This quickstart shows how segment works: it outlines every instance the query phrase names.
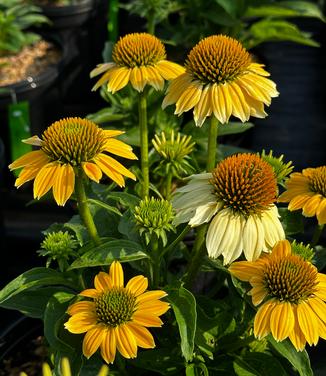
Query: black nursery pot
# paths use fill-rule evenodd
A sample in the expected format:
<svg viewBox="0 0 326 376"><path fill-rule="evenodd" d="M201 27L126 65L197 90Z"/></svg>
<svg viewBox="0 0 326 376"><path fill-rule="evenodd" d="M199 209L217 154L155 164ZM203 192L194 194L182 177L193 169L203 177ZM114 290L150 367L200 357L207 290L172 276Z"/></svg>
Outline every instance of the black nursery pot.
<svg viewBox="0 0 326 376"><path fill-rule="evenodd" d="M96 4L95 0L81 0L78 4L65 6L50 6L44 5L40 6L44 15L50 19L51 23L51 28L56 29L68 29L75 28L85 23L91 16L94 8Z"/></svg>
<svg viewBox="0 0 326 376"><path fill-rule="evenodd" d="M0 314L2 323L6 323L6 327L1 329L0 336L0 376L11 375L18 375L20 371L28 372L30 367L41 373L41 366L45 359L46 355L46 351L41 349L44 346L38 347L41 340L40 337L42 333L42 322L39 320L30 318L23 316L17 312L9 311L1 309ZM36 367L40 368L37 370L34 368Z"/></svg>
<svg viewBox="0 0 326 376"><path fill-rule="evenodd" d="M271 78L277 85L280 96L273 99L270 108L266 108L269 117L262 119L252 119L256 126L246 134L246 147L259 151L272 149L275 155L285 154L285 161L292 160L297 170L308 167L315 167L325 164L326 156L325 141L326 137L325 116L326 85L325 66L326 61L325 46L325 26L322 22L314 20L299 20L300 28L312 32L314 39L320 42L320 47L313 47L286 42L271 42L261 45L254 52L266 66L266 70L271 73Z"/></svg>

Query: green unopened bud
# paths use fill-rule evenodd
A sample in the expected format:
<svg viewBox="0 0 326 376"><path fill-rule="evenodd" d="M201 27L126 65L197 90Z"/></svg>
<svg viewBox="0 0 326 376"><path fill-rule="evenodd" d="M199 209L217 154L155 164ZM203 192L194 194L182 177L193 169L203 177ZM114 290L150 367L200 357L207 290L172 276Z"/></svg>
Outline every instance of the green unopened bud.
<svg viewBox="0 0 326 376"><path fill-rule="evenodd" d="M143 199L135 209L134 216L137 224L139 228L140 233L145 235L146 243L149 243L153 234L156 234L157 237L162 239L164 246L167 242L166 232L174 231L174 227L172 224L174 217L174 213L173 208L170 202L163 199L158 199L145 197L147 198Z"/></svg>
<svg viewBox="0 0 326 376"><path fill-rule="evenodd" d="M192 140L192 136L183 136L179 133L175 136L173 129L167 139L163 131L160 136L156 135L152 142L155 149L162 158L163 158L159 165L154 172L158 172L162 175L171 173L175 176L179 178L185 175L188 175L194 172L194 168L192 166L189 162L191 160L190 155L193 150L195 144Z"/></svg>
<svg viewBox="0 0 326 376"><path fill-rule="evenodd" d="M283 155L277 158L278 157L273 156L273 152L272 150L267 154L266 155L265 150L263 150L260 156L264 160L271 165L273 169L277 179L277 183L279 184L283 184L286 177L293 171L294 167L291 161L287 163L286 164L283 160Z"/></svg>
<svg viewBox="0 0 326 376"><path fill-rule="evenodd" d="M302 243L298 243L294 240L291 244L292 249L293 253L298 255L302 257L304 259L309 262L312 262L312 260L314 256L314 250L309 246L311 245L305 245L301 242Z"/></svg>
<svg viewBox="0 0 326 376"><path fill-rule="evenodd" d="M67 232L60 231L46 234L45 238L41 244L41 249L37 252L42 256L47 256L48 258L46 266L48 267L53 260L57 260L61 271L64 269L64 265L66 265L69 258L76 255L76 249L79 243Z"/></svg>

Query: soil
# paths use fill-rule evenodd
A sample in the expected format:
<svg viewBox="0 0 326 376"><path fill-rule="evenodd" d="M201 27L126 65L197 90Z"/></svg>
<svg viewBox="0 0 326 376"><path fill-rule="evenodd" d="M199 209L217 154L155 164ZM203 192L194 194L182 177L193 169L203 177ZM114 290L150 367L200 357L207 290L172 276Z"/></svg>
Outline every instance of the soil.
<svg viewBox="0 0 326 376"><path fill-rule="evenodd" d="M10 56L0 57L0 87L10 85L26 79L30 76L35 76L43 72L49 65L55 64L61 59L61 51L51 43L44 40L41 40L32 45L24 47L19 53Z"/></svg>

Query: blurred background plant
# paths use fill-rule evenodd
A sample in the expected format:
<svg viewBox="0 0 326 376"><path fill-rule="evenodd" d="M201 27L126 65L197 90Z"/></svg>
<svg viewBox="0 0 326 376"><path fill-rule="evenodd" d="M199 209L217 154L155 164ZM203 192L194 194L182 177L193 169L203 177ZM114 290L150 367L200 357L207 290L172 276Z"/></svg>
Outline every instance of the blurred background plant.
<svg viewBox="0 0 326 376"><path fill-rule="evenodd" d="M48 22L47 18L42 14L40 8L34 5L29 4L25 4L20 0L2 0L0 4L0 56L17 53L24 47L33 44L42 38L37 34L33 32L27 31L30 27L46 23Z"/></svg>

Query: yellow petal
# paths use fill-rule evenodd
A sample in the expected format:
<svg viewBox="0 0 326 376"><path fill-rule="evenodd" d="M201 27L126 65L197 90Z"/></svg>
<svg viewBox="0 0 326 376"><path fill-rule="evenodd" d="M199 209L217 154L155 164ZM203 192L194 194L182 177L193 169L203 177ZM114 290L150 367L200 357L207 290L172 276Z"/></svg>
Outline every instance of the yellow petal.
<svg viewBox="0 0 326 376"><path fill-rule="evenodd" d="M109 138L111 137L115 137L121 135L125 133L125 131L115 130L101 130L104 132L105 136Z"/></svg>
<svg viewBox="0 0 326 376"><path fill-rule="evenodd" d="M87 312L95 312L95 306L94 302L86 301L80 301L69 306L67 310L67 313L72 316L78 313Z"/></svg>
<svg viewBox="0 0 326 376"><path fill-rule="evenodd" d="M191 109L197 105L200 100L202 93L202 89L203 85L198 81L191 81L185 88L183 92L176 102L176 108L174 114L179 115Z"/></svg>
<svg viewBox="0 0 326 376"><path fill-rule="evenodd" d="M318 333L318 322L316 319L315 314L314 312L306 302L302 302L298 305L297 309L298 321L300 328L302 331L307 341L310 345L314 344L315 345L317 344L319 336Z"/></svg>
<svg viewBox="0 0 326 376"><path fill-rule="evenodd" d="M114 329L112 328L107 328L104 335L102 342L100 346L101 348L101 355L105 361L105 362L109 363L113 363L116 353L116 334Z"/></svg>
<svg viewBox="0 0 326 376"><path fill-rule="evenodd" d="M113 67L117 65L116 64L112 62L107 63L99 64L90 72L90 77L92 78L107 71Z"/></svg>
<svg viewBox="0 0 326 376"><path fill-rule="evenodd" d="M249 119L250 115L250 108L247 103L242 91L235 81L233 81L229 86L229 92L231 93L233 100L232 99L233 114L239 118L243 122L247 121Z"/></svg>
<svg viewBox="0 0 326 376"><path fill-rule="evenodd" d="M269 73L262 68L266 66L264 64L252 63L251 63L247 69L253 72L262 76L270 76L270 73Z"/></svg>
<svg viewBox="0 0 326 376"><path fill-rule="evenodd" d="M134 89L138 91L138 92L142 92L147 82L147 79L144 71L138 67L137 66L131 69L130 78L130 82Z"/></svg>
<svg viewBox="0 0 326 376"><path fill-rule="evenodd" d="M192 77L187 73L185 73L172 80L167 89L167 94L164 99L162 103L162 107L164 110L167 106L177 102L179 98L187 87L188 87L192 80Z"/></svg>
<svg viewBox="0 0 326 376"><path fill-rule="evenodd" d="M112 281L112 286L115 287L123 287L124 285L124 275L122 267L120 263L121 262L115 261L111 264L110 268L109 273L110 280Z"/></svg>
<svg viewBox="0 0 326 376"><path fill-rule="evenodd" d="M223 84L220 84L219 87L219 91L221 95L223 95L225 107L225 122L223 123L228 123L230 117L232 113L232 99L230 95L229 88L227 83Z"/></svg>
<svg viewBox="0 0 326 376"><path fill-rule="evenodd" d="M105 147L105 151L122 157L134 160L138 159L136 155L132 152L132 147L119 140L113 139L115 138L111 138L106 141Z"/></svg>
<svg viewBox="0 0 326 376"><path fill-rule="evenodd" d="M36 135L33 136L26 139L23 139L22 142L26 144L36 146L40 146L38 147L42 146L43 140L41 139Z"/></svg>
<svg viewBox="0 0 326 376"><path fill-rule="evenodd" d="M155 315L153 314L145 314L137 311L133 314L132 318L132 322L133 322L138 325L146 327L161 327L163 323L161 319Z"/></svg>
<svg viewBox="0 0 326 376"><path fill-rule="evenodd" d="M19 174L18 178L16 180L14 185L18 188L25 183L35 178L39 171L41 167L37 167L31 166L33 167L24 167Z"/></svg>
<svg viewBox="0 0 326 376"><path fill-rule="evenodd" d="M162 91L164 87L164 80L159 71L157 68L151 66L147 66L146 68L147 70L148 82L155 90Z"/></svg>
<svg viewBox="0 0 326 376"><path fill-rule="evenodd" d="M291 254L292 253L292 249L290 244L288 240L282 240L278 242L277 242L272 251L273 256L275 255L276 257L283 258L286 256Z"/></svg>
<svg viewBox="0 0 326 376"><path fill-rule="evenodd" d="M89 330L95 326L97 322L97 317L95 313L90 311L91 312L87 312L85 311L80 313L75 314L69 318L69 319L64 325L65 328L72 333L76 334L80 334L85 332Z"/></svg>
<svg viewBox="0 0 326 376"><path fill-rule="evenodd" d="M80 297L81 296L92 298L98 298L102 293L102 292L95 289L86 289L79 293Z"/></svg>
<svg viewBox="0 0 326 376"><path fill-rule="evenodd" d="M292 331L294 327L295 320L293 311L291 303L287 302L283 302L275 305L275 306L271 313L270 318L270 324L271 332L274 338L278 341L282 341L289 336Z"/></svg>
<svg viewBox="0 0 326 376"><path fill-rule="evenodd" d="M117 342L117 347L122 356L126 358L135 358L137 355L137 343L135 338L132 332L128 327L128 323L124 325L118 326L115 329L116 336Z"/></svg>
<svg viewBox="0 0 326 376"><path fill-rule="evenodd" d="M92 180L98 183L102 177L102 171L95 163L89 162L83 162L82 165L83 170L88 177Z"/></svg>
<svg viewBox="0 0 326 376"><path fill-rule="evenodd" d="M323 198L323 199L319 205L317 209L316 214L318 220L318 224L321 225L326 224L326 198Z"/></svg>
<svg viewBox="0 0 326 376"><path fill-rule="evenodd" d="M40 198L50 190L53 186L56 180L56 173L60 163L54 162L47 164L41 168L41 169L38 173L34 181L34 198L40 199L38 198Z"/></svg>
<svg viewBox="0 0 326 376"><path fill-rule="evenodd" d="M105 292L109 290L113 287L113 284L109 274L108 274L104 272L100 272L95 276L94 281L94 285L96 289L97 290L101 292Z"/></svg>
<svg viewBox="0 0 326 376"><path fill-rule="evenodd" d="M211 87L210 85L206 85L202 91L201 94L199 102L195 105L194 110L194 120L197 127L201 127L203 124L207 116L210 116L212 112L211 93Z"/></svg>
<svg viewBox="0 0 326 376"><path fill-rule="evenodd" d="M74 190L75 180L75 174L72 166L68 164L59 165L55 174L56 178L53 185L53 195L55 200L59 206L64 206L67 201L70 197Z"/></svg>
<svg viewBox="0 0 326 376"><path fill-rule="evenodd" d="M256 306L257 306L262 303L262 302L268 294L266 288L262 285L260 286L254 287L247 293L252 296L252 303Z"/></svg>
<svg viewBox="0 0 326 376"><path fill-rule="evenodd" d="M150 290L152 291L148 291L142 294L137 297L137 302L141 302L154 301L163 297L167 296L167 293L161 290Z"/></svg>
<svg viewBox="0 0 326 376"><path fill-rule="evenodd" d="M155 343L153 337L149 331L149 330L144 327L135 324L131 322L129 324L128 322L128 327L131 331L136 340L136 342L139 347L146 348L153 348L155 347Z"/></svg>
<svg viewBox="0 0 326 376"><path fill-rule="evenodd" d="M135 296L137 296L143 294L148 287L148 279L141 275L133 277L129 280L126 286L126 289L130 290L131 293Z"/></svg>
<svg viewBox="0 0 326 376"><path fill-rule="evenodd" d="M229 268L228 267L229 271L239 279L243 281L250 281L251 278L258 273L262 274L261 273L262 267L255 262L245 261L239 261L231 264Z"/></svg>
<svg viewBox="0 0 326 376"><path fill-rule="evenodd" d="M36 165L40 166L41 165L43 166L49 162L49 159L47 155L41 150L36 150L38 151L32 151L25 154L12 163L8 166L10 170L12 170L16 169L30 165Z"/></svg>
<svg viewBox="0 0 326 376"><path fill-rule="evenodd" d="M155 301L139 303L137 309L139 313L139 314L143 314L148 315L146 314L151 314L159 316L167 312L167 311L170 307L169 303L160 301L161 300L157 300Z"/></svg>
<svg viewBox="0 0 326 376"><path fill-rule="evenodd" d="M113 169L120 174L124 175L134 180L136 180L136 178L134 174L127 169L120 163L111 157L103 153L99 153L99 154L96 159L96 161L101 160L101 162L106 164L108 166Z"/></svg>
<svg viewBox="0 0 326 376"><path fill-rule="evenodd" d="M85 336L83 341L83 345L82 347L84 356L89 359L97 350L101 344L103 340L106 333L105 326L103 325L96 325L96 326L88 331Z"/></svg>
<svg viewBox="0 0 326 376"><path fill-rule="evenodd" d="M155 66L159 71L162 76L165 80L170 80L174 79L179 76L185 72L185 68L176 63L165 60L160 60Z"/></svg>
<svg viewBox="0 0 326 376"><path fill-rule="evenodd" d="M303 215L307 217L311 217L316 215L316 212L322 200L322 196L319 194L315 194L315 195L306 201L303 207Z"/></svg>
<svg viewBox="0 0 326 376"><path fill-rule="evenodd" d="M211 95L212 109L215 117L223 124L227 123L226 108L226 104L223 89L222 91L221 86L215 83L211 85Z"/></svg>
<svg viewBox="0 0 326 376"><path fill-rule="evenodd" d="M262 305L259 309L255 317L254 322L254 335L259 339L261 339L270 333L271 329L270 328L270 317L273 310L275 306L275 301L271 300Z"/></svg>
<svg viewBox="0 0 326 376"><path fill-rule="evenodd" d="M289 336L289 338L296 349L297 351L301 351L304 349L306 342L305 336L304 335L301 330L298 322L297 313L297 306L293 306L293 310L295 318L295 322L294 327L292 331Z"/></svg>
<svg viewBox="0 0 326 376"><path fill-rule="evenodd" d="M125 182L123 176L114 169L108 164L106 159L101 157L105 154L100 153L100 155L99 156L94 158L94 161L99 168L120 187L124 187L125 186Z"/></svg>
<svg viewBox="0 0 326 376"><path fill-rule="evenodd" d="M305 204L314 194L313 192L310 192L303 194L295 197L291 200L288 206L288 210L293 211L303 208L303 207Z"/></svg>
<svg viewBox="0 0 326 376"><path fill-rule="evenodd" d="M115 69L111 75L107 85L107 90L113 94L118 91L125 87L128 83L131 75L131 70L125 67L120 67L116 69Z"/></svg>
<svg viewBox="0 0 326 376"><path fill-rule="evenodd" d="M326 303L324 302L320 299L316 297L315 297L308 300L307 303L310 307L315 313L319 318L322 321L326 324Z"/></svg>

